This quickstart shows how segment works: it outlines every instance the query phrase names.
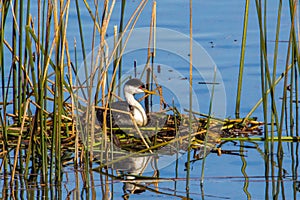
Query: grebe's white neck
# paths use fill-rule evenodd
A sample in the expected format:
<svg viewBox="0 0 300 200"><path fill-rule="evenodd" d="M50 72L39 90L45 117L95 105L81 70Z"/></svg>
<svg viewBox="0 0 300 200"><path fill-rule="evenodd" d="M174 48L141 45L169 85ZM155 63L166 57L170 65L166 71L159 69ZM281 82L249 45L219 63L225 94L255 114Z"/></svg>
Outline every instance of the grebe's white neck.
<svg viewBox="0 0 300 200"><path fill-rule="evenodd" d="M144 109L140 103L134 98L133 94L131 94L127 92L125 92L125 98L128 104L132 106L133 108L133 116L138 126L144 126L146 125L148 120L147 117L146 113Z"/></svg>

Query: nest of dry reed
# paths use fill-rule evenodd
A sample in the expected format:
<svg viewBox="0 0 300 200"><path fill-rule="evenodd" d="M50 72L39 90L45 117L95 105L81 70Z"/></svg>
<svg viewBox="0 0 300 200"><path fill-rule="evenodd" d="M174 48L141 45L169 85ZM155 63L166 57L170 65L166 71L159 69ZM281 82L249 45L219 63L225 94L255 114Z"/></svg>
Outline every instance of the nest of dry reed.
<svg viewBox="0 0 300 200"><path fill-rule="evenodd" d="M262 123L252 119L226 119L222 120L205 117L198 118L194 117L190 125L188 115L166 115L167 119L164 128L154 127L140 127L139 130L143 136L137 135L135 128L107 128L106 135L106 139L108 143L112 142L119 148L129 151L145 151L147 148L151 150L159 150L166 146L171 150L176 149L175 146L181 150L188 150L188 148L197 149L205 145L212 147L220 143L222 138L235 137L247 137L251 135L260 135ZM0 131L1 144L0 142L0 148L7 150L1 152L0 156L4 156L8 150L14 149L18 146L25 150L32 147L33 142L38 148L40 145L40 140L41 134L37 131L33 130L40 130L35 128L35 118L26 117L23 124L12 124L6 127L8 135L6 136ZM80 152L85 146L80 131L76 131L76 126L75 122L71 116L64 116L61 125L61 147L63 155L74 155L76 145ZM100 145L103 141L104 136L102 128L96 124L93 136L94 140L92 144L90 135L86 135L90 145ZM54 122L49 114L49 118L46 122L46 129L47 146L50 151L53 141L53 130ZM14 115L10 115L12 120L18 116ZM0 130L3 130L1 126Z"/></svg>

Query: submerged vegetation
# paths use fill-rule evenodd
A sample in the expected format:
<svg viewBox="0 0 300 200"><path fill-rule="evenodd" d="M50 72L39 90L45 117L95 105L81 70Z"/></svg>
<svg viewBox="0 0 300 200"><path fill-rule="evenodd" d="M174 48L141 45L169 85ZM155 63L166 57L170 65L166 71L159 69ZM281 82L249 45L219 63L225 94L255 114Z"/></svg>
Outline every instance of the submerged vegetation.
<svg viewBox="0 0 300 200"><path fill-rule="evenodd" d="M30 1L14 0L1 2L0 59L1 94L0 105L0 172L11 185L17 187L20 174L32 182L38 182L43 185L60 185L63 179L64 166L71 166L84 171L84 188L90 188L91 180L90 171L94 168L93 163L100 161L100 173L106 175L103 179L103 196L108 197L109 177L111 173L107 167L121 160L140 153L151 153L166 146L173 150L194 150L194 156L187 160L187 172L192 160L203 159L210 152L235 154L233 152L223 151L219 148L224 143L230 141L264 141L264 154L267 160L268 155L276 153L279 161L283 154L282 142L290 142L291 156L298 151L298 143L292 143L299 140L299 89L300 53L299 6L297 1L289 0L291 19L286 57L286 65L284 71L278 71L277 65L279 37L281 30L282 1L279 0L277 25L274 52L269 57L267 27L267 2L255 1L259 27L260 41L261 98L247 116L240 116L244 62L247 45L247 31L250 0L246 0L236 102L236 119L216 119L210 111L207 116L192 110L190 106L187 115L179 113L174 105L160 111L172 113L174 126L158 131L156 126L151 131L155 131L155 136L148 137L142 134L136 136L144 127L134 129L125 134L103 124L103 128L98 126L96 117L95 108L100 105L107 115L110 101L120 98L122 67L122 54L140 16L146 6L152 6L152 12L149 24L149 47L147 51L147 62L144 69L148 89L157 90L160 100L160 107L164 108L164 101L161 89L152 74L155 56L156 18L156 2L150 3L145 0L141 0L130 17L125 21L126 0L120 1L121 6L119 25L114 27L114 48L109 50L106 41L106 37L116 2L115 0L105 0L95 4L89 1L72 0L58 1ZM81 15L83 9L88 11L93 28L91 49L95 49L90 58L87 53L84 25ZM68 37L69 20L71 7L76 10L77 23L79 28L80 41L74 41ZM262 105L264 118L257 121L251 114ZM278 180L283 176L282 162L278 161ZM32 15L32 3L37 3L38 10ZM275 173L273 168L269 167L266 175ZM192 59L190 65L190 82L192 82ZM149 97L145 97L145 101L149 111ZM86 77L84 81L78 78L79 73ZM111 159L113 153L118 154L118 159ZM281 93L281 102L276 98ZM292 177L297 178L297 169ZM84 62L80 72L80 62ZM129 151L126 155L121 149ZM180 124L185 126L180 130ZM48 191L42 191L47 195Z"/></svg>

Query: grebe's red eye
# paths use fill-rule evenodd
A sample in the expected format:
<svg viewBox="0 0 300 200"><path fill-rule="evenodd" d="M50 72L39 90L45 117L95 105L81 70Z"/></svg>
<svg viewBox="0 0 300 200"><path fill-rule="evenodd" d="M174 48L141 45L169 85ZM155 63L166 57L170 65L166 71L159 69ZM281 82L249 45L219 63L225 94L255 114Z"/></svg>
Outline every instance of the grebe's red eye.
<svg viewBox="0 0 300 200"><path fill-rule="evenodd" d="M146 86L143 85L139 86L139 89L144 89L145 87Z"/></svg>

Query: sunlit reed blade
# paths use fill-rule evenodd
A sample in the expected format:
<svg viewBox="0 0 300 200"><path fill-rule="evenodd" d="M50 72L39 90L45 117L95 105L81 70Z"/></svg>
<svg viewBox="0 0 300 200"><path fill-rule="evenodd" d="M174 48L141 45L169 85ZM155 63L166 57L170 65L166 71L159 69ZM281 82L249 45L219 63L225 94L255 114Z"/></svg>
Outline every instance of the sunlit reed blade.
<svg viewBox="0 0 300 200"><path fill-rule="evenodd" d="M240 60L239 71L237 87L236 106L235 110L236 109L235 113L237 118L239 118L240 108L241 95L242 87L243 75L244 65L244 61L246 48L247 30L248 24L249 6L249 0L246 0L245 7L244 18L243 31L242 42Z"/></svg>

